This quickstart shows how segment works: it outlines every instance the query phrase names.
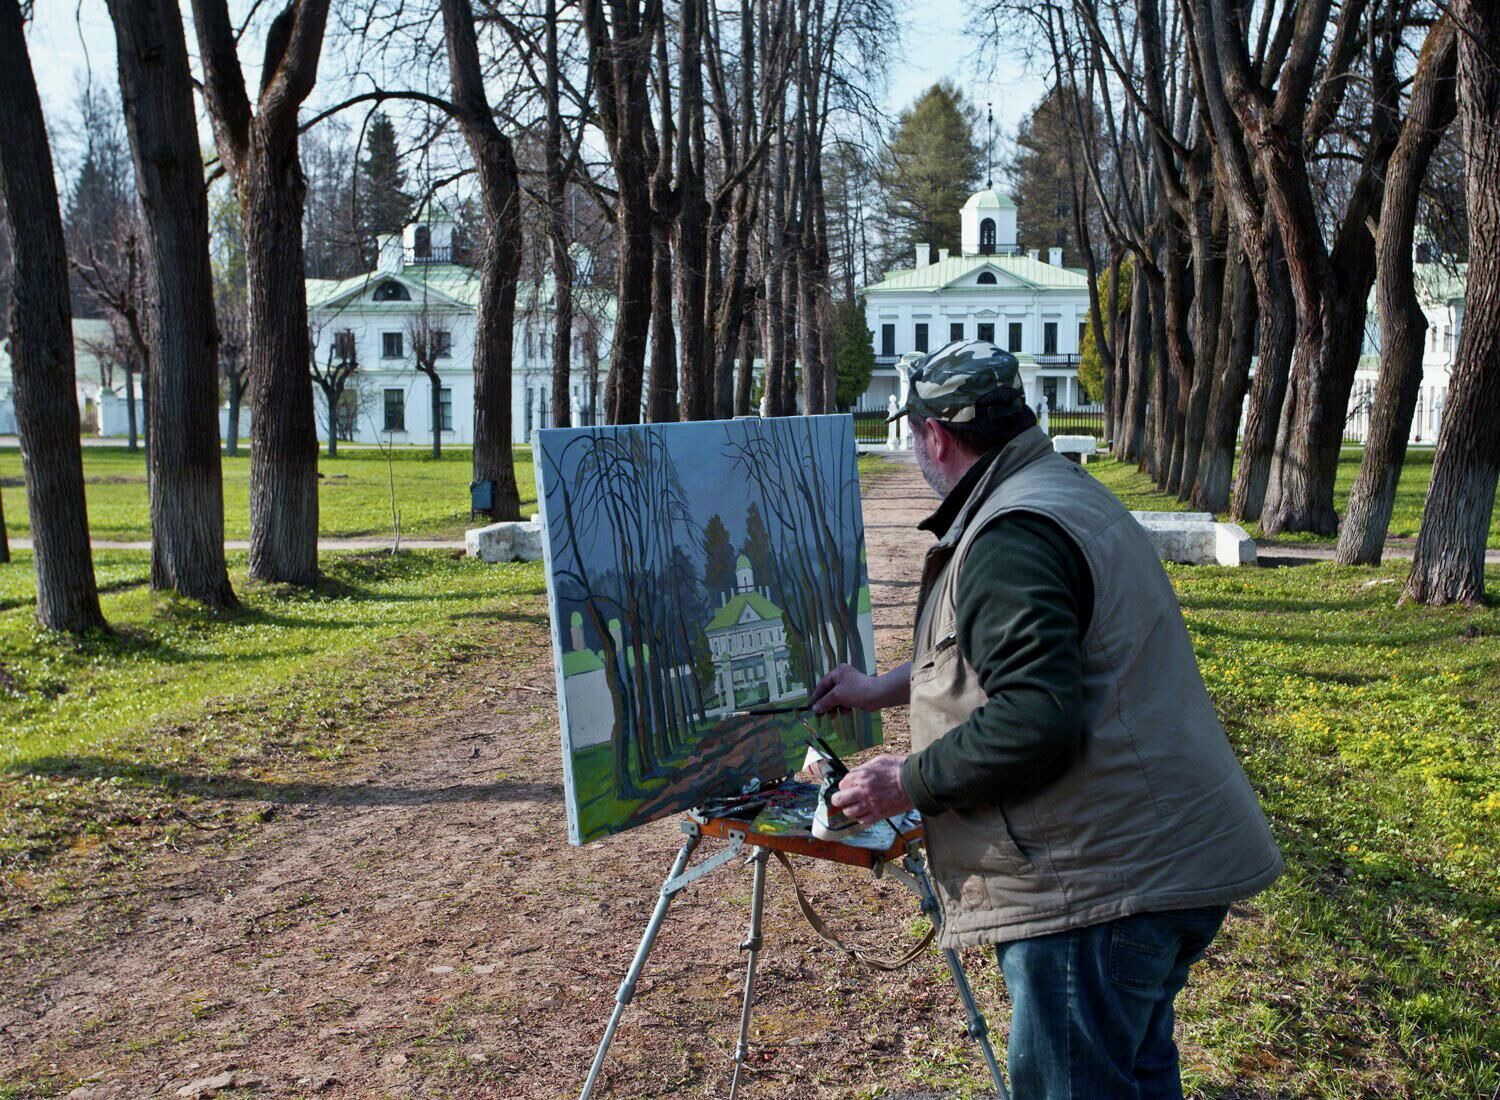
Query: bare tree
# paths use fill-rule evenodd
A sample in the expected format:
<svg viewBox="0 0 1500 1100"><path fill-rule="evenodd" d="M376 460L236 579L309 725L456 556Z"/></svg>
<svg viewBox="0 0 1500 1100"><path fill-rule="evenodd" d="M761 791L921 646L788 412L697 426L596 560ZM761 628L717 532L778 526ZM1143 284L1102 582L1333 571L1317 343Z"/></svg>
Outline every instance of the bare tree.
<svg viewBox="0 0 1500 1100"><path fill-rule="evenodd" d="M451 330L444 328L441 314L434 313L424 301L422 308L408 318L407 333L414 370L425 377L430 385L430 408L432 431L431 453L434 459L441 459L441 434L444 429L442 410L442 381L439 371L440 361L451 354Z"/></svg>
<svg viewBox="0 0 1500 1100"><path fill-rule="evenodd" d="M1377 304L1381 330L1381 366L1364 453L1340 531L1336 559L1342 564L1380 564L1420 385L1427 323L1417 295L1413 258L1414 235L1423 175L1444 131L1456 115L1457 35L1451 19L1443 17L1429 33L1413 83L1412 102L1387 173L1384 204L1377 235Z"/></svg>
<svg viewBox="0 0 1500 1100"><path fill-rule="evenodd" d="M1448 401L1441 426L1431 482L1411 572L1404 589L1407 597L1434 605L1458 602L1477 604L1484 600L1484 557L1500 466L1500 276L1500 98L1500 10L1485 0L1454 0L1451 11L1458 28L1458 107L1466 154L1466 200L1470 234L1468 279L1464 318Z"/></svg>
<svg viewBox="0 0 1500 1100"><path fill-rule="evenodd" d="M152 380L148 395L154 429L149 440L152 588L172 590L215 608L237 604L225 566L222 477L217 419L217 345L208 225L208 201L197 142L192 82L180 12L171 0L108 0L116 35L120 83L145 230L143 244L148 267Z"/></svg>
<svg viewBox="0 0 1500 1100"><path fill-rule="evenodd" d="M0 112L0 197L14 257L14 283L6 323L10 339L15 404L34 544L37 620L46 629L79 632L105 627L91 557L81 455L66 255L51 154L17 0L0 0L0 101L7 105Z"/></svg>
<svg viewBox="0 0 1500 1100"><path fill-rule="evenodd" d="M356 340L352 330L344 329L333 332L328 344L322 364L318 362L319 341L316 333L309 334L313 356L310 366L313 380L324 396L327 436L327 455L336 458L342 420L341 413L345 391L359 369Z"/></svg>
<svg viewBox="0 0 1500 1100"><path fill-rule="evenodd" d="M318 491L316 421L311 393L302 235L304 184L298 156L298 109L314 86L330 0L291 0L268 28L257 101L252 105L238 55L239 36L229 14L227 0L191 0L203 72L203 93L213 127L219 158L234 183L241 207L246 259L248 352L252 422L249 574L254 579L312 586L317 580Z"/></svg>

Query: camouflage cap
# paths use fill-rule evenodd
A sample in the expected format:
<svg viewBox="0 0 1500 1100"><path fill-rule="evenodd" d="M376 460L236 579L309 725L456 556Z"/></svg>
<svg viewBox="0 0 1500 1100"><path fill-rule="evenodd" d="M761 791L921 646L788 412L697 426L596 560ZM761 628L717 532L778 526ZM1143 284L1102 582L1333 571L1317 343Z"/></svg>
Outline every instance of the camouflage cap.
<svg viewBox="0 0 1500 1100"><path fill-rule="evenodd" d="M925 419L936 419L951 423L965 423L975 419L977 409L982 406L991 408L1020 407L1025 401L1017 357L988 341L955 341L920 359L908 370L909 388L906 405L888 417L887 423L910 413Z"/></svg>

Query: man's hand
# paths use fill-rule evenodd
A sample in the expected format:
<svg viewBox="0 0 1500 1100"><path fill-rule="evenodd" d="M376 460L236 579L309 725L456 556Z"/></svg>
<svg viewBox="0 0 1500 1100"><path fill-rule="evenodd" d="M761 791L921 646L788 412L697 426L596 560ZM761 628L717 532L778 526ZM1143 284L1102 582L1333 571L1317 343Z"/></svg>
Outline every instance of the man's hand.
<svg viewBox="0 0 1500 1100"><path fill-rule="evenodd" d="M881 703L877 697L876 684L877 678L863 672L846 663L838 665L819 680L812 694L812 709L815 714L843 714L853 709L866 710L880 710Z"/></svg>
<svg viewBox="0 0 1500 1100"><path fill-rule="evenodd" d="M874 824L887 817L895 817L912 809L913 805L901 782L901 769L905 756L883 754L852 770L840 783L831 800L834 807L866 826Z"/></svg>

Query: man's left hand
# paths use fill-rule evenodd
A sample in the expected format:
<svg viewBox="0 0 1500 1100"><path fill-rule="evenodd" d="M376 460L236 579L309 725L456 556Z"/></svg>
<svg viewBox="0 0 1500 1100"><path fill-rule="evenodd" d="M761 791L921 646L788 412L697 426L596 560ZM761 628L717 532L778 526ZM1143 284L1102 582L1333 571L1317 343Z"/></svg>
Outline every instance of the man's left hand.
<svg viewBox="0 0 1500 1100"><path fill-rule="evenodd" d="M840 783L831 800L834 807L867 827L888 817L893 818L912 809L913 805L901 782L901 769L905 756L884 754L852 770Z"/></svg>

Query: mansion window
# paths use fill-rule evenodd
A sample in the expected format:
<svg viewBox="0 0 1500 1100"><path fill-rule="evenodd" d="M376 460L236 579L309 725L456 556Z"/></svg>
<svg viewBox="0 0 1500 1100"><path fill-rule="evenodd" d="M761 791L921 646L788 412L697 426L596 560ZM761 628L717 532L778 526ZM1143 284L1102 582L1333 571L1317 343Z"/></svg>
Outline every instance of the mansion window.
<svg viewBox="0 0 1500 1100"><path fill-rule="evenodd" d="M1021 322L1011 322L1008 326L1007 350L1012 353L1019 353L1022 349L1022 335L1023 327Z"/></svg>
<svg viewBox="0 0 1500 1100"><path fill-rule="evenodd" d="M1085 321L1078 324L1078 348L1081 353L1086 332L1088 328L1088 322Z"/></svg>
<svg viewBox="0 0 1500 1100"><path fill-rule="evenodd" d="M399 282L388 280L378 285L373 292L372 299L379 302L400 301L410 301L410 295L406 287Z"/></svg>
<svg viewBox="0 0 1500 1100"><path fill-rule="evenodd" d="M452 390L448 387L441 387L440 392L440 427L442 431L453 431Z"/></svg>
<svg viewBox="0 0 1500 1100"><path fill-rule="evenodd" d="M928 325L925 323L917 323L915 326L915 350L919 352L926 352L929 350L928 345Z"/></svg>
<svg viewBox="0 0 1500 1100"><path fill-rule="evenodd" d="M357 357L355 333L351 330L342 330L334 333L334 355L340 361L346 363L354 361Z"/></svg>
<svg viewBox="0 0 1500 1100"><path fill-rule="evenodd" d="M990 255L995 252L996 236L996 226L993 219L985 218L980 222L980 233L979 252L984 255Z"/></svg>
<svg viewBox="0 0 1500 1100"><path fill-rule="evenodd" d="M997 280L995 273L991 271L984 271L979 274L976 280L977 285L997 285Z"/></svg>
<svg viewBox="0 0 1500 1100"><path fill-rule="evenodd" d="M452 356L452 333L447 330L435 329L431 333L432 337L433 353L435 358L447 358Z"/></svg>
<svg viewBox="0 0 1500 1100"><path fill-rule="evenodd" d="M1454 348L1453 333L1451 326L1445 325L1443 329L1443 349L1445 353L1452 353Z"/></svg>
<svg viewBox="0 0 1500 1100"><path fill-rule="evenodd" d="M1052 355L1057 354L1057 342L1058 326L1056 322L1045 322L1044 327L1044 341L1043 354Z"/></svg>
<svg viewBox="0 0 1500 1100"><path fill-rule="evenodd" d="M955 341L962 341L964 338L964 326L962 322L952 322L950 325L950 332L949 336L950 342Z"/></svg>
<svg viewBox="0 0 1500 1100"><path fill-rule="evenodd" d="M430 228L425 225L420 225L415 228L414 235L414 256L418 259L430 259L432 249Z"/></svg>
<svg viewBox="0 0 1500 1100"><path fill-rule="evenodd" d="M979 323L977 326L977 339L981 341L993 342L995 338L995 327L993 323Z"/></svg>
<svg viewBox="0 0 1500 1100"><path fill-rule="evenodd" d="M398 388L386 388L384 392L384 430L388 432L405 431L405 391Z"/></svg>
<svg viewBox="0 0 1500 1100"><path fill-rule="evenodd" d="M895 324L881 324L881 355L888 357L895 356Z"/></svg>
<svg viewBox="0 0 1500 1100"><path fill-rule="evenodd" d="M397 359L404 357L404 334L400 332L383 332L382 337L382 358Z"/></svg>

